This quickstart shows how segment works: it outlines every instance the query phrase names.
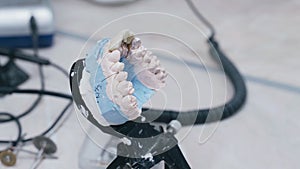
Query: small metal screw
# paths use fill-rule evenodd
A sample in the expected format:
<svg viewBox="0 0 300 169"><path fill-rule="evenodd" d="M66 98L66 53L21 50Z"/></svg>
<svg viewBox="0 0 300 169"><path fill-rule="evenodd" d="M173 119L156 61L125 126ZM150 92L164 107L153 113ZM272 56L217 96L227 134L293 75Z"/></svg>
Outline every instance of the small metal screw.
<svg viewBox="0 0 300 169"><path fill-rule="evenodd" d="M126 164L123 168L124 169L132 169L132 168L131 164L127 163Z"/></svg>
<svg viewBox="0 0 300 169"><path fill-rule="evenodd" d="M182 126L180 122L176 120L172 120L168 125L167 127L167 131L170 133L175 134L182 128Z"/></svg>

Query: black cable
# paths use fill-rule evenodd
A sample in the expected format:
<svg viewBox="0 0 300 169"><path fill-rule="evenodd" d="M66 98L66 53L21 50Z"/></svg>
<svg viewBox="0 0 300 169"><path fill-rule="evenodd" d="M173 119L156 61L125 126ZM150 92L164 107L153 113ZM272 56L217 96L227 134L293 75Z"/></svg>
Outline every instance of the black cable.
<svg viewBox="0 0 300 169"><path fill-rule="evenodd" d="M55 68L60 71L67 77L69 76L67 71L58 65L54 63L50 62L50 65L54 67Z"/></svg>
<svg viewBox="0 0 300 169"><path fill-rule="evenodd" d="M19 115L15 117L19 119L20 119L27 115L35 109L40 102L42 98L42 95L39 95L38 97L28 109ZM61 67L56 64L49 62L49 65L53 66L55 68L60 71L67 76L68 76L68 74L66 70L65 70ZM14 93L14 89L15 90L17 89L11 88L6 88L0 87L0 93ZM56 92L48 91L43 91L45 92L40 91L39 93L48 93L48 95L56 96ZM66 94L59 94L62 96L58 96L63 98L70 99L71 97L71 96ZM5 120L1 121L3 123L13 121L10 119ZM25 93L24 89L23 91L18 89L18 93L19 92ZM38 93L38 91L34 91L34 93ZM27 91L31 90L33 89L27 89ZM43 79L43 77L39 77L42 79Z"/></svg>
<svg viewBox="0 0 300 169"><path fill-rule="evenodd" d="M233 63L231 62L220 48L217 42L214 38L215 34L215 30L211 23L202 15L191 0L186 0L187 4L200 21L204 23L210 30L211 34L209 37L208 42L210 46L210 54L219 64L223 68L225 73L230 80L233 86L235 92L233 97L224 105L209 109L204 109L188 111L181 112L170 110L162 110L143 108L143 115L151 117L159 117L153 121L158 122L168 123L173 120L178 120L184 125L202 124L206 122L213 122L226 119L232 116L237 113L239 109L243 106L246 100L247 95L247 91L244 79L243 78Z"/></svg>
<svg viewBox="0 0 300 169"><path fill-rule="evenodd" d="M21 115L16 116L16 118L20 119L27 115L35 109L40 102L42 98L43 95L39 95L37 99L34 102L25 112L20 114ZM68 75L67 71L63 69L63 68L56 64L51 62L49 62L48 66L52 66L56 69L60 71L67 76L69 76ZM5 93L10 94L15 92L13 91L17 89L12 88L6 88L0 87L0 93ZM45 93L49 95L56 96L57 94L56 92L48 91L39 91L35 90L33 91L35 94L40 93L40 94ZM59 98L60 97L68 99L71 99L71 96L66 94L59 94ZM21 93L21 92L24 93L27 91L28 92L33 89L22 90L24 91L18 89L17 91ZM1 121L1 123L9 122L13 120L12 119L9 119ZM43 79L43 77L40 77L40 79Z"/></svg>
<svg viewBox="0 0 300 169"><path fill-rule="evenodd" d="M34 55L33 57L29 55L25 55L22 53L18 51L9 49L2 49L0 50L0 54L8 56L12 56L13 58L18 57L21 59L29 61L39 61L35 63L39 64L38 65L40 81L40 86L41 84L40 90L44 90L45 89L44 74L42 67L43 64L45 63L49 63L49 61L41 62L38 62L42 60L43 61L43 59L39 59L38 52L38 30L36 21L34 17L32 16L30 19L30 27L32 38L32 42L34 51ZM17 116L15 117L19 119L20 119L24 117L30 113L35 109L42 99L43 95L39 94L39 95L37 98L26 111ZM13 119L7 120L2 122L9 122ZM0 91L0 93L2 92L4 91Z"/></svg>
<svg viewBox="0 0 300 169"><path fill-rule="evenodd" d="M64 69L58 65L46 59L45 58L38 55L35 55L39 57L37 57L31 56L33 55L26 54L23 52L16 50L6 49L0 48L0 56L11 57L18 59L24 60L25 61L34 63L39 64L46 66L51 66L56 69L63 73L64 75L68 77L68 72Z"/></svg>
<svg viewBox="0 0 300 169"><path fill-rule="evenodd" d="M35 20L33 16L30 19L30 27L32 31L33 42L34 50L34 56L26 54L20 51L16 50L6 49L0 48L0 55L9 57L10 56L14 57L15 58L27 61L34 63L39 64L39 72L40 80L41 90L44 90L45 86L44 81L44 74L41 65L45 65L52 66L63 73L64 74L68 77L68 74L66 70L54 63L53 63L46 59L40 57L38 54L37 46L38 42L37 43L38 39L37 33L38 35L37 25ZM27 115L35 109L42 99L43 95L40 94L38 97L31 105L28 109L16 117L16 118L20 119ZM12 93L14 91L11 89L6 89L0 88L0 93L7 92L8 90L12 90L8 93ZM8 119L4 121L1 122L10 122L11 120L12 119Z"/></svg>
<svg viewBox="0 0 300 169"><path fill-rule="evenodd" d="M39 73L41 85L41 90L29 89L18 89L7 87L0 87L0 93L10 94L14 93L27 94L37 94L39 95L36 101L32 105L29 109L20 115L15 117L12 114L6 113L7 116L11 117L10 119L0 120L0 124L2 123L9 122L15 120L18 125L19 132L17 141L7 140L0 140L0 143L9 143L13 142L13 146L17 145L19 141L26 142L31 141L34 137L26 139L21 138L22 131L22 127L19 119L29 114L33 109L37 107L38 103L42 100L42 96L47 95L51 96L58 97L70 100L70 101L65 107L52 124L43 132L38 136L45 135L51 131L57 124L62 118L68 109L72 104L72 97L69 95L61 93L50 91L45 90L45 80L43 70L43 65L50 65L60 71L68 77L68 72L61 67L45 59L40 59L38 55L38 31L36 21L33 15L30 19L30 25L32 36L34 52L34 56L26 55L21 52L17 51L18 52L13 52L10 50L0 49L0 55L4 55L9 56L11 55L16 58L31 62L38 64L39 68Z"/></svg>
<svg viewBox="0 0 300 169"><path fill-rule="evenodd" d="M6 140L0 140L0 144L5 143L5 144L13 142L13 146L17 145L17 143L22 142L27 142L32 141L35 137L40 136L44 136L50 132L57 124L62 118L70 107L72 105L73 101L71 100L65 107L62 111L54 121L45 131L38 135L30 138L24 139L21 138L22 130L21 124L20 123L18 119L9 113L3 114L11 117L11 119L15 120L18 125L19 134L18 135L18 139L16 141ZM1 120L0 118L0 124L4 121L6 121L6 118L5 120ZM1 115L3 113L0 113L0 117Z"/></svg>
<svg viewBox="0 0 300 169"><path fill-rule="evenodd" d="M50 126L43 132L38 136L45 135L51 131L57 124L62 118L66 112L72 104L72 97L69 95L61 93L50 91L44 90L26 89L20 89L4 88L0 88L0 93L6 93L6 94L10 93L29 94L39 94L39 96L47 95L61 98L70 100L70 101L58 116L51 126ZM35 137L32 137L27 139L15 141L7 140L0 140L0 143L9 143L13 142L16 146L16 144L21 141L24 142L32 141ZM57 65L51 63L50 65L59 70L63 73L66 72L64 69ZM0 124L6 122L12 121L14 119L10 118L12 119L8 119L2 120L1 119ZM19 121L18 115L17 117L14 118L18 121ZM21 125L20 123L20 128L22 128ZM44 81L44 78L40 78L43 79Z"/></svg>
<svg viewBox="0 0 300 169"><path fill-rule="evenodd" d="M0 48L0 56L11 57L25 61L29 62L38 63L44 65L49 65L50 63L50 61L46 59L39 56L40 57L35 57L29 54L27 54L16 49L11 50L13 49Z"/></svg>
<svg viewBox="0 0 300 169"><path fill-rule="evenodd" d="M27 110L15 117L18 119L20 119L27 115L34 110L41 101L43 96L41 95L40 94L37 98L31 105Z"/></svg>
<svg viewBox="0 0 300 169"><path fill-rule="evenodd" d="M187 3L189 7L199 20L202 22L210 29L211 33L210 37L214 37L215 36L215 32L216 32L214 28L210 22L201 14L195 5L192 0L185 0Z"/></svg>
<svg viewBox="0 0 300 169"><path fill-rule="evenodd" d="M242 107L246 100L247 92L245 82L243 78L237 69L234 65L226 56L219 47L217 42L213 38L209 39L210 47L210 51L213 58L217 60L220 65L224 68L225 73L230 80L233 86L235 92L233 96L230 101L229 101L224 105L209 109L204 109L180 112L171 110L162 110L143 108L143 115L146 117L159 117L153 121L158 122L168 123L173 120L178 120L184 125L202 124L206 122L213 122L226 119L237 113L238 110ZM207 118L209 115L209 119Z"/></svg>
<svg viewBox="0 0 300 169"><path fill-rule="evenodd" d="M13 90L13 93L32 94L47 95L51 96L58 97L70 100L70 101L58 116L51 126L50 126L43 132L39 135L37 136L44 135L45 135L51 131L57 124L62 118L66 112L72 104L72 97L69 95L61 93L49 91L43 91L39 90L29 89L20 90L16 89L17 90ZM24 139L19 141L4 140L0 140L0 143L9 143L14 142L12 143L16 144L21 141L23 142L27 142L30 141L36 137L31 137L33 138ZM14 119L12 118L10 119L0 120L0 124L8 121L17 120L19 123L19 119L15 117ZM12 92L11 90L7 89L6 90L2 88L0 91L1 92ZM20 128L22 128L21 126L20 124Z"/></svg>
<svg viewBox="0 0 300 169"><path fill-rule="evenodd" d="M45 91L43 87L42 90L16 90L13 92L18 93L36 94L35 93L42 95L47 95L69 99L71 100L65 107L50 127L49 127L43 132L39 135L37 136L43 136L50 132L57 124L64 115L71 105L72 105L72 97L69 95L64 94L50 91ZM37 28L36 22L33 16L32 16L30 20L30 22L32 29L31 29L33 32L33 36L36 41L35 42L37 41L38 37ZM62 68L61 67L54 63L49 62L49 65L51 65L58 70L68 77L68 75L67 71ZM35 56L38 57L37 43L35 43L34 47L35 51ZM22 142L26 142L31 141L36 137L31 137L33 138L30 138L22 140ZM42 68L41 64L39 64L41 72L42 72Z"/></svg>
<svg viewBox="0 0 300 169"><path fill-rule="evenodd" d="M12 143L12 146L15 146L21 141L22 137L22 129L21 124L18 118L17 118L13 115L9 113L4 112L0 112L0 116L7 116L12 120L10 121L15 121L16 124L18 129L18 133L17 137L15 141L0 141L0 143ZM0 125L3 121L7 121L7 119L3 120L4 119L0 119Z"/></svg>
<svg viewBox="0 0 300 169"><path fill-rule="evenodd" d="M30 21L30 27L32 39L33 49L34 53L34 57L36 58L40 57L38 55L38 47L39 43L38 34L38 29L36 21L34 16L31 16ZM37 64L39 65L39 72L41 79L41 90L44 90L45 88L44 72L43 71L42 65L41 63Z"/></svg>
<svg viewBox="0 0 300 169"><path fill-rule="evenodd" d="M27 110L15 117L18 119L20 119L27 115L35 109L42 99L43 96L41 95L40 94L37 98L31 105ZM11 88L4 88L0 87L0 93L13 93L11 92L15 89ZM1 121L1 123L3 123L12 121L12 119L9 119Z"/></svg>
<svg viewBox="0 0 300 169"><path fill-rule="evenodd" d="M72 99L71 95L61 93L57 92L44 90L28 89L15 89L11 90L10 88L6 88L0 87L0 93L7 94L15 93L24 94L33 94L46 95L58 97L66 99Z"/></svg>
<svg viewBox="0 0 300 169"><path fill-rule="evenodd" d="M42 99L43 96L41 95L39 95L27 110L26 110L22 113L15 117L19 119L20 119L27 115L35 109ZM0 49L0 54L3 56L11 57L15 58L14 51L15 50L7 49ZM40 64L42 63L38 62L34 62L37 63L39 63L39 77L40 79L41 91L44 87L44 77ZM29 55L26 55L26 57L30 62L34 61L34 58L37 58ZM2 121L2 123L8 122L12 121L12 119L9 119ZM23 54L21 52L17 52L18 54L18 55L22 56ZM3 88L0 88L0 93L2 93Z"/></svg>
<svg viewBox="0 0 300 169"><path fill-rule="evenodd" d="M67 111L72 104L74 102L71 100L66 106L63 110L55 120L52 124L51 126L50 126L43 132L39 135L35 136L37 137L38 136L43 136L49 133L57 124ZM22 140L22 142L25 142L32 141L35 137L33 137L26 139Z"/></svg>

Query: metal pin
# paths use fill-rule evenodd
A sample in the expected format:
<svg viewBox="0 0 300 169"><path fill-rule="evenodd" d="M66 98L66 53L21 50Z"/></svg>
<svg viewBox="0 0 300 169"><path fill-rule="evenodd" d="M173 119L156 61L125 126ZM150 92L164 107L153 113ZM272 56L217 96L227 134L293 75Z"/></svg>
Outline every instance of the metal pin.
<svg viewBox="0 0 300 169"><path fill-rule="evenodd" d="M36 169L42 161L44 159L43 154L46 146L46 142L43 142L42 145L41 149L38 151L36 158L36 160L33 164L31 168L34 169Z"/></svg>
<svg viewBox="0 0 300 169"><path fill-rule="evenodd" d="M36 157L36 161L33 164L31 168L31 169L35 169L39 166L43 159L45 159L45 154L48 155L52 154L56 152L57 148L55 144L52 140L48 138L43 136L38 136L40 137L36 137L33 141L34 146L39 150Z"/></svg>
<svg viewBox="0 0 300 169"><path fill-rule="evenodd" d="M168 124L167 128L167 132L171 133L175 135L182 127L181 123L177 120L173 120Z"/></svg>
<svg viewBox="0 0 300 169"><path fill-rule="evenodd" d="M15 149L13 150L18 150L18 152L22 152L30 154L37 156L39 154L36 152L24 149L13 148ZM44 154L45 159L58 159L58 157L53 155Z"/></svg>
<svg viewBox="0 0 300 169"><path fill-rule="evenodd" d="M16 147L13 148L13 151L16 155L17 157L20 151L21 149L22 151L22 146L23 148L24 144L22 141L18 143ZM28 133L24 133L21 137L21 140L25 140L24 139L27 134Z"/></svg>

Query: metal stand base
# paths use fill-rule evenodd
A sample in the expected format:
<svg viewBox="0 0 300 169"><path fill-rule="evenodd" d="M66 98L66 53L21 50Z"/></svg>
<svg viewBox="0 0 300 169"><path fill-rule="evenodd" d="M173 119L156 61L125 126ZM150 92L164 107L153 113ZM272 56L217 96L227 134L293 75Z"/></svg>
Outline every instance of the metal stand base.
<svg viewBox="0 0 300 169"><path fill-rule="evenodd" d="M118 144L118 155L114 161L106 169L149 169L162 161L166 162L165 163L165 169L191 169L184 157L178 145L177 144L178 142L173 133L167 131L163 131L161 126L160 131L153 126L148 123L138 123L130 122L126 124L119 126L114 129L119 132L120 132L126 136L125 140L128 140L122 143Z"/></svg>

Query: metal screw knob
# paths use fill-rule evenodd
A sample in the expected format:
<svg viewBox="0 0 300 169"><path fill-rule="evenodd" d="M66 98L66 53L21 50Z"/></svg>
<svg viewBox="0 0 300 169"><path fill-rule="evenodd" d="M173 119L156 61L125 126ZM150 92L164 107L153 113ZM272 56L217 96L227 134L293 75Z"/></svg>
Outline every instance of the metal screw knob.
<svg viewBox="0 0 300 169"><path fill-rule="evenodd" d="M33 143L35 147L39 150L42 150L43 148L43 153L48 154L52 154L56 152L57 151L57 147L55 143L50 139L46 137L42 136L37 136L39 137L34 138Z"/></svg>
<svg viewBox="0 0 300 169"><path fill-rule="evenodd" d="M6 166L14 166L16 163L16 155L12 152L8 150L7 151L1 152L0 156L2 164Z"/></svg>
<svg viewBox="0 0 300 169"><path fill-rule="evenodd" d="M173 120L168 124L167 129L167 131L173 134L176 134L182 127L181 123L177 120Z"/></svg>

